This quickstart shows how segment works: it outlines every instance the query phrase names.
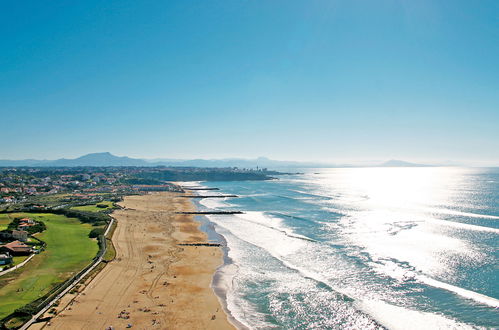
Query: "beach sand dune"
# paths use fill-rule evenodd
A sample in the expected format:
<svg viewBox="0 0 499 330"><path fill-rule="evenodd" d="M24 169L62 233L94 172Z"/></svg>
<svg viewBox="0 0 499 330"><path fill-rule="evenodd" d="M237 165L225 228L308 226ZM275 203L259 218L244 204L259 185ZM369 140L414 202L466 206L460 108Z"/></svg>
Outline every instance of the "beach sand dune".
<svg viewBox="0 0 499 330"><path fill-rule="evenodd" d="M135 329L233 329L210 285L216 268L222 263L222 251L216 247L188 246L178 246L178 242L206 242L206 235L198 229L199 224L189 215L178 215L173 212L194 210L192 203L187 198L179 198L177 193L162 192L143 195L126 197L121 204L125 209L114 212L118 225L112 239L117 252L116 259L108 264L80 293L66 309L62 310L44 329L105 329L110 326L116 329L125 329L129 323Z"/></svg>

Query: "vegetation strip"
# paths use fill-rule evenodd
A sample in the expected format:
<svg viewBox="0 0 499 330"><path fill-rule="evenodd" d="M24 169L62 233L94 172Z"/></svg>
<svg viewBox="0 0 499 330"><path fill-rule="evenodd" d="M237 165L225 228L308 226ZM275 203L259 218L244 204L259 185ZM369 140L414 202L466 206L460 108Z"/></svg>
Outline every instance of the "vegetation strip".
<svg viewBox="0 0 499 330"><path fill-rule="evenodd" d="M40 316L44 314L52 306L60 299L71 290L84 278L90 273L101 263L103 259L102 257L106 251L107 247L104 245L104 250L98 254L100 255L90 266L86 268L77 275L74 278L67 287L50 301L37 313L27 322L19 330L25 330L40 318ZM111 220L106 231L107 233L114 222L114 218L111 218Z"/></svg>
<svg viewBox="0 0 499 330"><path fill-rule="evenodd" d="M56 292L62 290L67 280L65 277L72 272L77 272L86 266L98 252L98 247L95 242L88 239L88 232L92 226L88 224L83 224L75 218L68 218L61 215L42 213L31 214L29 216L36 219L43 219L48 229L38 236L47 243L46 250L32 259L29 265L6 276L2 277L2 282L6 284L0 290L2 295L0 312L2 316L4 325L10 327L27 318L40 309L46 301Z"/></svg>
<svg viewBox="0 0 499 330"><path fill-rule="evenodd" d="M75 275L52 288L43 296L37 296L25 301L30 302L26 306L19 308L2 319L0 328L18 328L29 318L28 322L32 323L42 315L44 311L47 311L47 306L52 306L57 300L60 295L62 296L71 289L67 290L67 288L73 288L76 283L80 282L82 278L92 272L101 261L108 261L114 259L114 252L108 255L107 252L106 236L114 225L114 219L102 211L110 206L106 202L106 208L94 205L95 209L92 211L64 208L48 210L39 210L34 216L33 213L25 212L23 213L34 217L59 217L64 216L65 219L79 219L79 224L87 226L91 223L93 225L99 226L103 223L107 225L105 232L103 227L99 232L98 240L99 248L94 250L97 254L92 262L82 269ZM40 270L39 264L43 266L43 258L33 266L35 270ZM68 251L88 251L88 248L82 249L77 248ZM73 256L68 258L57 258L60 260L73 260ZM22 272L18 276L22 276L31 269ZM44 276L35 277L38 282ZM47 258L46 252L39 255ZM52 248L58 244L50 242ZM4 213L15 215L13 211ZM55 272L63 275L65 271L59 272ZM62 240L67 239L67 237L61 237ZM50 274L54 275L53 269ZM45 232L41 235L48 235ZM33 260L38 260L38 257ZM52 257L52 263L54 262ZM53 284L49 284L47 287Z"/></svg>

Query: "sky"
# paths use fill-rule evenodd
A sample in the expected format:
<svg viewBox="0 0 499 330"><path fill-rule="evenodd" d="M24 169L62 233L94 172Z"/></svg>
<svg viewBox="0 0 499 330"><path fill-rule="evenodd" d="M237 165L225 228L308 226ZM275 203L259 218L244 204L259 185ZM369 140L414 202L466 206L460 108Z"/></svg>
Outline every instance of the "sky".
<svg viewBox="0 0 499 330"><path fill-rule="evenodd" d="M152 1L120 0L87 0L83 1L0 1L0 118L3 141L0 150L0 159L38 159L73 158L87 153L108 151L118 155L146 158L212 158L265 156L273 159L342 162L396 159L423 162L460 162L484 165L499 165L499 1L423 0L303 0Z"/></svg>

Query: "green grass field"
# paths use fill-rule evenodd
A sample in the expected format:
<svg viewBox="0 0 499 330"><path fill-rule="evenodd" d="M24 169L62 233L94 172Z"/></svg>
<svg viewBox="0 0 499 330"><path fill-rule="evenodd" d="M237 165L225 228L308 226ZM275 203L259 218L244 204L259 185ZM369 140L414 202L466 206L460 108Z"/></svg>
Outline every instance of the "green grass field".
<svg viewBox="0 0 499 330"><path fill-rule="evenodd" d="M3 230L7 229L8 225L14 218L9 214L0 214L0 231Z"/></svg>
<svg viewBox="0 0 499 330"><path fill-rule="evenodd" d="M10 214L11 217L28 216L36 220L40 220L45 223L47 230L36 236L47 243L46 250L32 259L27 265L16 271L0 277L0 320L17 309L29 303L48 293L52 287L68 278L89 264L98 251L98 245L96 241L88 238L88 234L93 227L88 224L83 224L78 220L60 215L48 214Z"/></svg>
<svg viewBox="0 0 499 330"><path fill-rule="evenodd" d="M29 257L27 256L15 256L14 258L13 256L13 261L12 265L17 265L21 263L27 259Z"/></svg>
<svg viewBox="0 0 499 330"><path fill-rule="evenodd" d="M71 209L83 211L92 212L99 212L113 208L113 203L109 201L98 202L99 205L105 205L108 207L106 208L101 208L97 207L97 204L88 205L82 206L76 206L71 208Z"/></svg>

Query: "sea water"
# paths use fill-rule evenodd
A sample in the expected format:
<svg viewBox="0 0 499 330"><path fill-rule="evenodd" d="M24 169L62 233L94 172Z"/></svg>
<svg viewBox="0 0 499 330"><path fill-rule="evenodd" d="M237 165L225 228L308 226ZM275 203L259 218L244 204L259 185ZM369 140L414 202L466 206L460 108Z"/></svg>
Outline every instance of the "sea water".
<svg viewBox="0 0 499 330"><path fill-rule="evenodd" d="M279 176L277 180L259 181L198 183L203 186L220 188L210 194L236 194L240 198L202 199L198 207L203 210L237 210L245 213L236 215L209 215L208 223L227 245L225 265L219 269L217 285L223 289L228 311L243 325L256 329L372 329L385 327L392 329L425 329L499 327L499 276L498 256L499 234L499 169L420 167L416 168L374 168L308 169L299 174Z"/></svg>

